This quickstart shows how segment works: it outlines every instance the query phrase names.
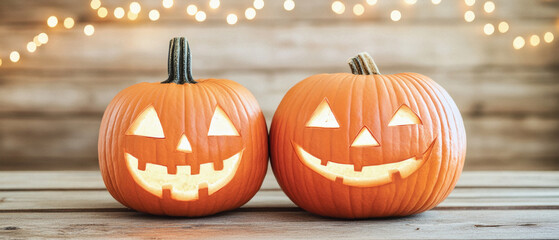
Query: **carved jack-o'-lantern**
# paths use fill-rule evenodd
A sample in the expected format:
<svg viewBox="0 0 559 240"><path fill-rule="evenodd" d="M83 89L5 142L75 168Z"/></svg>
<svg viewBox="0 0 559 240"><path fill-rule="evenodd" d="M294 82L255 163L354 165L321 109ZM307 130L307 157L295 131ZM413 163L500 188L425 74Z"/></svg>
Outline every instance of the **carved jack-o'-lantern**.
<svg viewBox="0 0 559 240"><path fill-rule="evenodd" d="M239 207L252 198L262 183L267 167L267 130L263 115L255 99L248 90L233 81L222 79L207 79L193 80L190 71L190 50L185 38L176 38L171 41L169 53L169 79L161 83L142 83L134 85L120 92L109 105L103 117L99 138L99 163L105 184L113 197L123 204L134 209L154 214L184 216L202 216Z"/></svg>
<svg viewBox="0 0 559 240"><path fill-rule="evenodd" d="M431 209L446 198L455 185L461 172L465 158L466 138L461 116L455 104L445 90L428 77L413 73L404 73L392 75L380 75L376 66L368 54L362 53L349 61L353 73L323 74L312 76L295 85L283 98L273 118L270 133L270 151L274 173L283 190L296 204L306 210L320 215L345 218L359 218L410 215Z"/></svg>

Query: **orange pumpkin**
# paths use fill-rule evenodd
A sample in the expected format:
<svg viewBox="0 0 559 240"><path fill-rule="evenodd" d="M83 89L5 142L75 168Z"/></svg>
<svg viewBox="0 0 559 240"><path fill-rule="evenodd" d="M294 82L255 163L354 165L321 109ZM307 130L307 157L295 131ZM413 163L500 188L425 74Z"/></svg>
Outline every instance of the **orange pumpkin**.
<svg viewBox="0 0 559 240"><path fill-rule="evenodd" d="M169 78L161 83L140 83L123 90L112 100L104 114L100 130L98 148L100 169L106 186L114 198L123 204L138 211L161 215L188 216L203 216L239 207L251 199L261 186L267 169L267 130L265 120L257 102L250 92L241 85L230 80L220 79L193 79L190 70L190 50L185 38L176 38L171 41L169 53Z"/></svg>
<svg viewBox="0 0 559 240"><path fill-rule="evenodd" d="M434 207L446 198L454 187L460 175L465 160L466 140L465 129L458 108L445 90L428 77L414 73L403 73L391 75L381 75L369 55L364 52L349 61L353 73L319 74L305 79L290 89L281 102L274 116L270 131L270 148L273 171L280 185L289 198L301 208L319 215L344 218L362 218L409 215L425 211Z"/></svg>

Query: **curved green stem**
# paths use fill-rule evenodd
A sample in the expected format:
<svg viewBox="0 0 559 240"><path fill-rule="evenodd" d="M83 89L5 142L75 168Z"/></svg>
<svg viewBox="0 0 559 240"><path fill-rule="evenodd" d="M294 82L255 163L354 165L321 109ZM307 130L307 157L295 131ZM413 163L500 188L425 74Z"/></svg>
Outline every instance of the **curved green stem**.
<svg viewBox="0 0 559 240"><path fill-rule="evenodd" d="M168 79L161 83L170 83L183 84L190 83L192 84L197 83L193 78L191 72L191 55L188 41L183 37L176 37L170 40L169 48L168 61Z"/></svg>
<svg viewBox="0 0 559 240"><path fill-rule="evenodd" d="M371 56L366 52L363 52L358 54L358 55L354 57L349 59L348 62L349 65L353 74L360 75L372 75L381 74L378 69L378 68L375 63Z"/></svg>

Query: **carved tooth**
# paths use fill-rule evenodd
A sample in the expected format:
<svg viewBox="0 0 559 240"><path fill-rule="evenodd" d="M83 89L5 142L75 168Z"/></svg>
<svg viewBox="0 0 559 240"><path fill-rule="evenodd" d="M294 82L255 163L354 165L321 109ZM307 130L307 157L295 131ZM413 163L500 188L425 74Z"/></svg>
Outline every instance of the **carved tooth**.
<svg viewBox="0 0 559 240"><path fill-rule="evenodd" d="M148 163L146 165L146 169L145 171L157 174L158 175L166 175L167 173L167 167L165 166L160 165L156 164Z"/></svg>
<svg viewBox="0 0 559 240"><path fill-rule="evenodd" d="M205 163L200 165L200 169L199 174L202 175L207 175L212 173L213 171L214 173L214 164L212 163Z"/></svg>
<svg viewBox="0 0 559 240"><path fill-rule="evenodd" d="M177 175L180 176L186 176L191 175L191 167L188 165L182 165L184 166L179 166L175 167L177 168Z"/></svg>

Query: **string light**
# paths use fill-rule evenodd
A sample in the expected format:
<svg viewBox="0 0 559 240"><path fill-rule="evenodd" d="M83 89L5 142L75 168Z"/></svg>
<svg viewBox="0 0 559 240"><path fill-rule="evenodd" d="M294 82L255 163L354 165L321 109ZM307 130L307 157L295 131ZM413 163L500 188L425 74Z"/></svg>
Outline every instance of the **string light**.
<svg viewBox="0 0 559 240"><path fill-rule="evenodd" d="M89 24L84 27L84 32L86 36L91 36L93 35L95 30L93 26L94 25Z"/></svg>
<svg viewBox="0 0 559 240"><path fill-rule="evenodd" d="M206 15L204 11L198 11L195 16L195 18L198 22L202 22L206 20Z"/></svg>
<svg viewBox="0 0 559 240"><path fill-rule="evenodd" d="M401 12L398 10L393 10L391 13L390 18L391 16L391 20L395 22L400 20L401 18Z"/></svg>
<svg viewBox="0 0 559 240"><path fill-rule="evenodd" d="M437 5L441 3L441 0L431 0L431 2L435 5Z"/></svg>
<svg viewBox="0 0 559 240"><path fill-rule="evenodd" d="M162 5L164 8L168 8L167 9L172 7L173 5L173 0L164 0L162 1Z"/></svg>
<svg viewBox="0 0 559 240"><path fill-rule="evenodd" d="M29 42L26 47L27 47L27 50L32 53L35 52L37 47L34 42Z"/></svg>
<svg viewBox="0 0 559 240"><path fill-rule="evenodd" d="M253 20L255 18L256 14L256 10L254 8L250 8L250 7L245 10L245 15L246 19L251 20Z"/></svg>
<svg viewBox="0 0 559 240"><path fill-rule="evenodd" d="M196 14L198 11L198 9L196 5L192 4L191 4L187 6L186 10L188 15L192 16Z"/></svg>
<svg viewBox="0 0 559 240"><path fill-rule="evenodd" d="M132 2L132 4L131 2L129 6L130 12L131 12L135 14L139 14L139 13L141 10L141 5L137 2Z"/></svg>
<svg viewBox="0 0 559 240"><path fill-rule="evenodd" d="M487 23L489 24L485 24L484 29L484 33L487 35L492 35L494 33L495 29L496 28L492 25L494 24Z"/></svg>
<svg viewBox="0 0 559 240"><path fill-rule="evenodd" d="M139 14L136 14L131 11L130 10L127 14L127 18L132 21L137 19L138 15Z"/></svg>
<svg viewBox="0 0 559 240"><path fill-rule="evenodd" d="M475 17L475 13L474 12L469 10L470 11L466 11L464 15L464 18L466 22L470 22L474 21Z"/></svg>
<svg viewBox="0 0 559 240"><path fill-rule="evenodd" d="M265 4L264 5L264 0L254 0L253 5L255 9L259 10L263 8Z"/></svg>
<svg viewBox="0 0 559 240"><path fill-rule="evenodd" d="M405 0L405 4L406 3L410 5L414 5L417 1L418 0Z"/></svg>
<svg viewBox="0 0 559 240"><path fill-rule="evenodd" d="M12 51L9 56L10 60L15 63L16 61L17 63L20 59L20 55L19 52L15 51Z"/></svg>
<svg viewBox="0 0 559 240"><path fill-rule="evenodd" d="M546 43L550 43L554 40L554 36L553 33L549 32L546 32L544 35L544 40Z"/></svg>
<svg viewBox="0 0 559 240"><path fill-rule="evenodd" d="M158 10L154 9L150 11L149 14L149 19L152 21L156 21L160 18L160 14Z"/></svg>
<svg viewBox="0 0 559 240"><path fill-rule="evenodd" d="M235 14L228 14L226 20L228 24L233 25L237 23L238 19L237 15Z"/></svg>
<svg viewBox="0 0 559 240"><path fill-rule="evenodd" d="M47 20L47 25L52 28L53 28L58 24L58 20L56 16L50 16Z"/></svg>
<svg viewBox="0 0 559 240"><path fill-rule="evenodd" d="M97 12L98 16L101 18L105 18L108 14L108 10L104 7L100 7Z"/></svg>
<svg viewBox="0 0 559 240"><path fill-rule="evenodd" d="M92 0L90 3L90 7L95 10L99 8L101 5L101 4L100 0Z"/></svg>
<svg viewBox="0 0 559 240"><path fill-rule="evenodd" d="M465 0L465 3L466 5L471 7L472 6L475 4L475 0Z"/></svg>
<svg viewBox="0 0 559 240"><path fill-rule="evenodd" d="M210 0L209 3L210 8L215 9L217 9L220 5L220 1L218 0Z"/></svg>
<svg viewBox="0 0 559 240"><path fill-rule="evenodd" d="M124 17L125 12L123 8L121 7L117 7L116 9L115 7L114 14L115 18L120 19Z"/></svg>
<svg viewBox="0 0 559 240"><path fill-rule="evenodd" d="M0 59L0 66L2 66L2 59Z"/></svg>
<svg viewBox="0 0 559 240"><path fill-rule="evenodd" d="M507 22L503 21L499 23L498 28L499 32L504 33L506 33L509 29L509 24Z"/></svg>
<svg viewBox="0 0 559 240"><path fill-rule="evenodd" d="M353 8L353 11L354 15L359 16L363 15L365 10L364 6L361 4L355 4Z"/></svg>
<svg viewBox="0 0 559 240"><path fill-rule="evenodd" d="M38 40L40 44L44 44L48 43L49 39L47 34L45 33L41 33L37 36L38 38Z"/></svg>
<svg viewBox="0 0 559 240"><path fill-rule="evenodd" d="M66 29L71 29L74 25L75 23L73 18L69 17L68 17L64 20L63 24Z"/></svg>
<svg viewBox="0 0 559 240"><path fill-rule="evenodd" d="M331 6L332 11L337 14L343 14L345 11L345 4L340 1L334 1Z"/></svg>
<svg viewBox="0 0 559 240"><path fill-rule="evenodd" d="M518 49L516 50L523 48L525 45L525 41L523 37L520 36L516 37L513 41L513 45L514 49Z"/></svg>
<svg viewBox="0 0 559 240"><path fill-rule="evenodd" d="M292 0L285 0L283 6L286 11L290 11L294 9L295 7L295 2Z"/></svg>
<svg viewBox="0 0 559 240"><path fill-rule="evenodd" d="M538 35L532 35L530 38L530 44L535 47L535 46L539 45L540 41L540 39Z"/></svg>
<svg viewBox="0 0 559 240"><path fill-rule="evenodd" d="M366 3L371 6L376 4L378 1L376 0L367 0Z"/></svg>
<svg viewBox="0 0 559 240"><path fill-rule="evenodd" d="M495 6L494 2L490 1L486 1L488 2L485 2L484 7L484 11L487 13L491 13L495 10Z"/></svg>

